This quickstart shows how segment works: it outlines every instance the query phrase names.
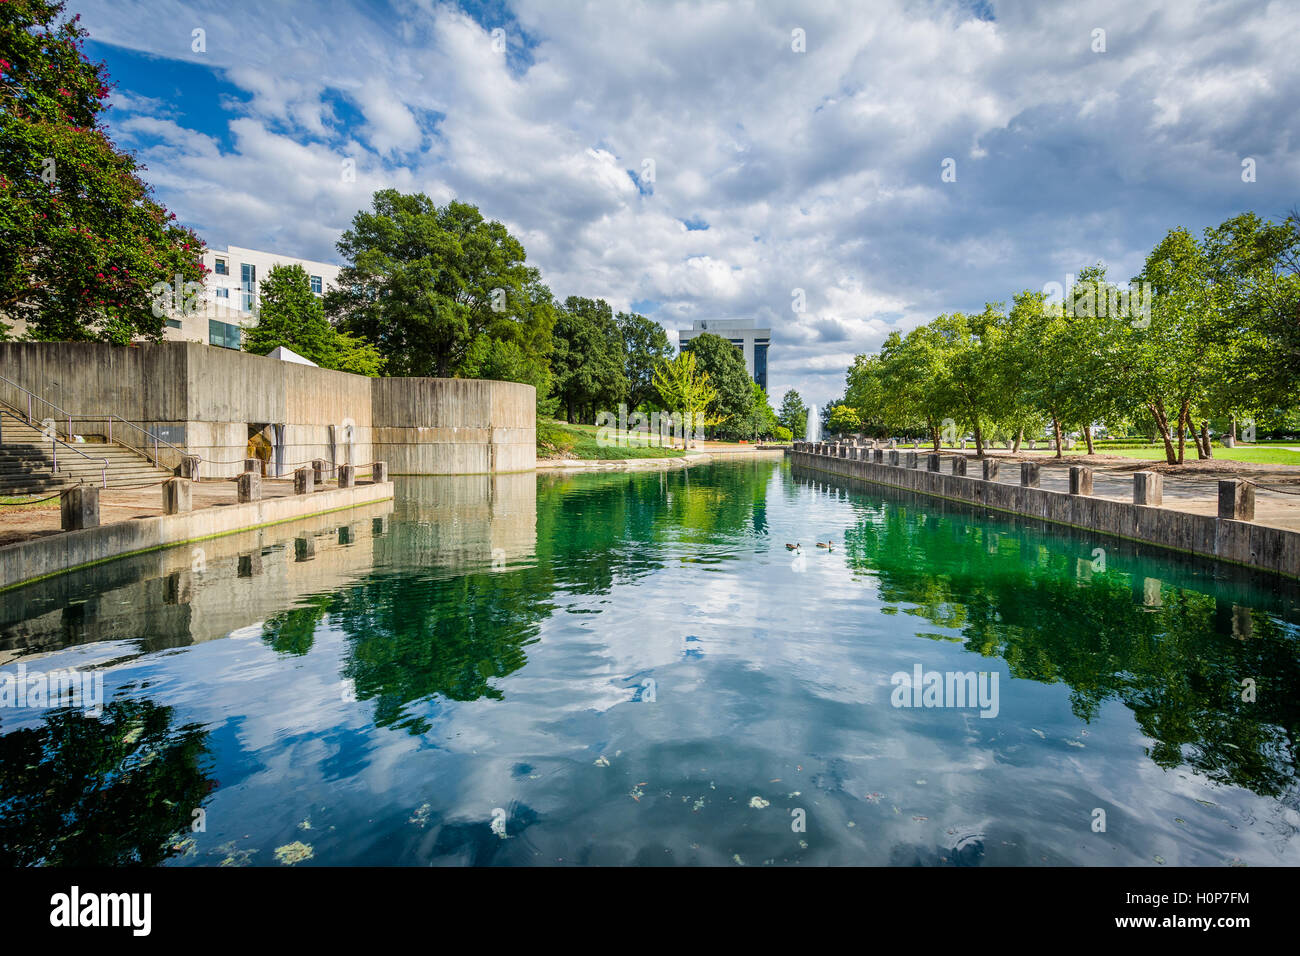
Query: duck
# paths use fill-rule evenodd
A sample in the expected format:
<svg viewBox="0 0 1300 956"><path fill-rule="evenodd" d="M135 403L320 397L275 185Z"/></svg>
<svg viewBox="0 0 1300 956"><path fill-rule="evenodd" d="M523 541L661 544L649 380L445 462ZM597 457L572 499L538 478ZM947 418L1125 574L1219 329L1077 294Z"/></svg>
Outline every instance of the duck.
<svg viewBox="0 0 1300 956"><path fill-rule="evenodd" d="M797 543L795 544L786 543L785 547L791 551L796 551L800 550L800 544Z"/></svg>
<svg viewBox="0 0 1300 956"><path fill-rule="evenodd" d="M820 541L816 542L816 547L829 550L833 550L833 541L829 540L824 543Z"/></svg>

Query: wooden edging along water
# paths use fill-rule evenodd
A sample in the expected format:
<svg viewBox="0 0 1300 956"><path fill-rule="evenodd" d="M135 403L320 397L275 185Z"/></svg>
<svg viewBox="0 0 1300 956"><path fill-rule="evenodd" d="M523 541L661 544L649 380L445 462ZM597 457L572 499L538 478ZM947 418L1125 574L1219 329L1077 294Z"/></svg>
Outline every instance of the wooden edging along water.
<svg viewBox="0 0 1300 956"><path fill-rule="evenodd" d="M1009 513L1216 559L1300 580L1300 533L1227 517L1197 514L1148 504L1140 504L1043 489L1030 484L1008 485L997 480L932 471L934 455L832 443L804 443L797 443L791 453L792 461L810 469ZM1222 482L1219 509L1233 508L1233 502L1224 503L1224 495L1241 483ZM1090 469L1076 469L1082 475L1085 471L1089 480L1081 483L1081 490L1090 490ZM1022 474L1022 480L1036 480L1036 468ZM978 466L981 460L965 459ZM1150 479L1134 478L1137 484ZM1253 514L1253 496L1248 511Z"/></svg>

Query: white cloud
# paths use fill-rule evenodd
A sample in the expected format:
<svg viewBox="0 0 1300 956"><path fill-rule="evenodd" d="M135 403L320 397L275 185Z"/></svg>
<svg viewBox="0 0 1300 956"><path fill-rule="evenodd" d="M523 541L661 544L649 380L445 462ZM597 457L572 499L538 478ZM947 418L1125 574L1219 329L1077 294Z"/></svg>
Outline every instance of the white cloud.
<svg viewBox="0 0 1300 956"><path fill-rule="evenodd" d="M244 103L225 103L229 140L188 131L159 103L124 89L115 94L114 131L139 150L162 199L213 242L275 246L309 257L334 258L332 244L374 189L387 186L472 202L518 234L557 295L604 296L618 309L649 299L670 328L698 317L751 317L773 327L772 374L821 404L842 390L844 366L855 352L878 347L890 328L907 328L941 312L976 308L1104 258L1124 280L1163 231L1178 224L1196 229L1248 207L1269 215L1289 206L1300 165L1287 138L1300 116L1300 81L1288 40L1300 27L1300 12L1281 4L1131 2L994 6L995 21L978 20L956 2L851 4L754 3L583 5L521 0L510 4L509 55L494 51L490 29L459 10L430 0L398 4L396 20L338 3L325 15L306 2L263 5L251 31L222 5L158 0L87 0L79 5L93 38L154 55L205 64L242 91ZM209 51L198 57L157 23L204 26ZM1261 179L1243 194L1238 159L1256 157ZM647 158L657 175L647 196L633 182ZM807 289L809 312L790 312L793 287ZM957 158L958 182L940 182L942 158ZM806 30L807 53L790 50L792 26ZM1107 53L1091 52L1092 29L1107 29ZM343 182L339 163L356 159L356 182ZM708 229L684 230L683 220L708 222Z"/></svg>

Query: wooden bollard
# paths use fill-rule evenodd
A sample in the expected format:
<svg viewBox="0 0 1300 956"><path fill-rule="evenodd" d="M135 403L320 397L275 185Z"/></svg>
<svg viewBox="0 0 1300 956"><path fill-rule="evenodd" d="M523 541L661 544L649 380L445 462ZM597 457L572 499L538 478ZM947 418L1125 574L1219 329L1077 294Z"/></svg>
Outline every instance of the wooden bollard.
<svg viewBox="0 0 1300 956"><path fill-rule="evenodd" d="M294 495L304 495L313 493L315 489L314 477L315 473L313 468L302 467L295 470L294 477Z"/></svg>
<svg viewBox="0 0 1300 956"><path fill-rule="evenodd" d="M1021 462L1020 485L1027 487L1039 487L1040 483L1040 464L1031 462Z"/></svg>
<svg viewBox="0 0 1300 956"><path fill-rule="evenodd" d="M237 477L237 499L239 503L246 503L262 499L262 477L260 471L249 470Z"/></svg>
<svg viewBox="0 0 1300 956"><path fill-rule="evenodd" d="M350 488L355 487L356 479L355 480L356 468L352 465L341 465L338 469L338 488Z"/></svg>
<svg viewBox="0 0 1300 956"><path fill-rule="evenodd" d="M163 513L169 515L192 511L192 482L187 478L173 478L163 483Z"/></svg>
<svg viewBox="0 0 1300 956"><path fill-rule="evenodd" d="M918 454L914 451L910 451L906 453L905 460L905 467L909 469L915 469L918 465Z"/></svg>
<svg viewBox="0 0 1300 956"><path fill-rule="evenodd" d="M388 469L386 461L377 461L372 464L372 481L376 483L383 483L388 481Z"/></svg>
<svg viewBox="0 0 1300 956"><path fill-rule="evenodd" d="M931 472L939 472L941 468L941 456L936 453L930 453L926 458L927 470Z"/></svg>
<svg viewBox="0 0 1300 956"><path fill-rule="evenodd" d="M1255 513L1255 486L1249 482L1233 479L1218 481L1218 518L1243 521L1253 521Z"/></svg>
<svg viewBox="0 0 1300 956"><path fill-rule="evenodd" d="M891 466L898 466L900 452L895 448L891 448L888 452L888 456L887 463Z"/></svg>
<svg viewBox="0 0 1300 956"><path fill-rule="evenodd" d="M183 456L180 462L179 469L179 477L192 480L198 480L201 461L200 457L195 456Z"/></svg>
<svg viewBox="0 0 1300 956"><path fill-rule="evenodd" d="M1163 491L1163 477L1160 473L1145 471L1134 472L1133 479L1133 500L1134 504L1158 507L1162 505Z"/></svg>
<svg viewBox="0 0 1300 956"><path fill-rule="evenodd" d="M65 532L100 527L99 493L100 489L92 485L78 485L62 492L60 502L61 527Z"/></svg>
<svg viewBox="0 0 1300 956"><path fill-rule="evenodd" d="M311 467L313 474L313 481L315 486L320 486L324 484L326 480L325 474L327 465L326 461L320 458L312 460Z"/></svg>
<svg viewBox="0 0 1300 956"><path fill-rule="evenodd" d="M982 479L986 481L993 481L997 480L999 469L999 463L995 459L986 458L981 460Z"/></svg>
<svg viewBox="0 0 1300 956"><path fill-rule="evenodd" d="M1069 495L1091 496L1093 492L1094 481L1093 476L1093 469L1082 466L1071 466L1069 470Z"/></svg>
<svg viewBox="0 0 1300 956"><path fill-rule="evenodd" d="M262 475L264 470L262 460L255 458L246 458L243 464L243 470L245 473L254 472L260 476Z"/></svg>
<svg viewBox="0 0 1300 956"><path fill-rule="evenodd" d="M957 456L952 459L951 471L953 475L965 477L967 474L967 458L964 456Z"/></svg>

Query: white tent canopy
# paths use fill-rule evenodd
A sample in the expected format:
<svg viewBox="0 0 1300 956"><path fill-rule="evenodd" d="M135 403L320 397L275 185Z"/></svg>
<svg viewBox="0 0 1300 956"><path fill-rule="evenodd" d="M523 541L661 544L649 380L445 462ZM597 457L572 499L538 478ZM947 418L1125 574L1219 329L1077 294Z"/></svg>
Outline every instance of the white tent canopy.
<svg viewBox="0 0 1300 956"><path fill-rule="evenodd" d="M295 363L315 367L319 367L317 364L285 347L281 346L268 353L267 357L282 361Z"/></svg>

